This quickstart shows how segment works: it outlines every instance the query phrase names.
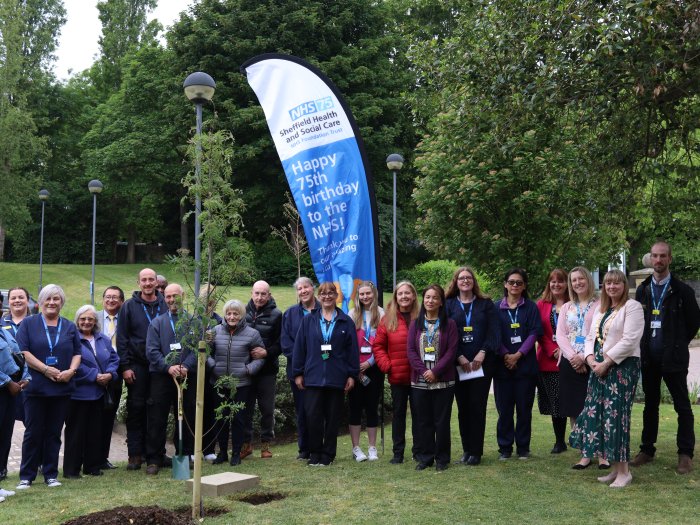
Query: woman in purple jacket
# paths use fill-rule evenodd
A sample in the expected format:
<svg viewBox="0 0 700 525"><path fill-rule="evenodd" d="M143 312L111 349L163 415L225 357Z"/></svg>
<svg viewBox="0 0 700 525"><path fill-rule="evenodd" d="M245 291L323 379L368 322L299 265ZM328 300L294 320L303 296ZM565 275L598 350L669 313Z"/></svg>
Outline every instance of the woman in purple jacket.
<svg viewBox="0 0 700 525"><path fill-rule="evenodd" d="M451 410L453 401L456 368L455 364L458 341L456 323L447 316L444 291L438 284L427 286L423 293L423 302L418 318L410 324L406 349L411 367L411 382L416 418L414 441L418 464L415 470L423 470L435 464L438 471L445 470L449 466L451 452L450 429Z"/></svg>
<svg viewBox="0 0 700 525"><path fill-rule="evenodd" d="M101 442L102 416L104 409L104 399L105 391L111 381L116 381L119 358L108 337L101 332L99 318L93 305L85 305L76 310L75 321L79 331L81 342L81 363L74 379L76 387L72 394L66 418L64 459L63 470L65 478L80 478L81 467L86 475L98 476L103 474L99 467L104 463Z"/></svg>

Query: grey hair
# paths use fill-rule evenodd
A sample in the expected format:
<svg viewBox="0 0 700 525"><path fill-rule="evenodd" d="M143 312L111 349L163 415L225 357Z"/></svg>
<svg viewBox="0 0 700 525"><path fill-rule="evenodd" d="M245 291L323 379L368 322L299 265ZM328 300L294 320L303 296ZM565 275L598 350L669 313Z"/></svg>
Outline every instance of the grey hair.
<svg viewBox="0 0 700 525"><path fill-rule="evenodd" d="M246 313L245 307L243 303L236 299L231 299L224 304L223 311L224 317L227 311L233 310L237 311L240 315L242 319L245 319Z"/></svg>
<svg viewBox="0 0 700 525"><path fill-rule="evenodd" d="M61 307L65 306L66 297L63 289L59 285L53 284L48 284L41 289L38 296L38 303L41 307L45 303L47 299L55 295L59 295L61 299Z"/></svg>
<svg viewBox="0 0 700 525"><path fill-rule="evenodd" d="M313 288L315 288L313 282L310 278L304 276L300 277L293 284L295 291L299 285L306 284L312 287Z"/></svg>
<svg viewBox="0 0 700 525"><path fill-rule="evenodd" d="M100 316L98 314L94 306L89 304L87 304L82 306L76 311L74 321L77 326L78 324L79 317L83 315L84 313L89 312L93 314L95 318L95 325L93 326L92 333L95 334L100 332L102 327L101 326Z"/></svg>

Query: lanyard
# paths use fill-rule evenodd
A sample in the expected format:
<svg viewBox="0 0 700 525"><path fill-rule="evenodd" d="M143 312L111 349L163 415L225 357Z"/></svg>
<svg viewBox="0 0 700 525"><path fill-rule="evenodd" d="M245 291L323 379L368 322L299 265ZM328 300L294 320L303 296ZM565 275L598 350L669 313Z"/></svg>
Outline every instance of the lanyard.
<svg viewBox="0 0 700 525"><path fill-rule="evenodd" d="M59 324L58 322L56 337L54 342L52 342L49 333L48 327L46 323L43 314L41 317L44 328L49 346L50 354L51 355L53 354L54 346L57 346L59 341L61 330L62 322L62 318L59 318Z"/></svg>
<svg viewBox="0 0 700 525"><path fill-rule="evenodd" d="M320 325L322 333L324 344L328 344L330 340L336 321L337 316L337 312L334 312L331 320L329 324L323 317L323 315L320 316Z"/></svg>
<svg viewBox="0 0 700 525"><path fill-rule="evenodd" d="M467 327L471 326L471 321L473 305L473 300L470 304L468 314L466 311L462 302L458 299L458 302L465 315L465 319L466 325Z"/></svg>
<svg viewBox="0 0 700 525"><path fill-rule="evenodd" d="M426 340L428 347L431 347L434 337L437 332L439 328L440 322L439 317L435 323L431 332L430 328L430 323L428 323L427 319L424 320L424 324L426 335Z"/></svg>
<svg viewBox="0 0 700 525"><path fill-rule="evenodd" d="M151 321L152 323L152 318L149 314L144 304L142 302L142 307L147 318L150 324ZM158 304L157 308L157 312L156 316L159 315L160 315L160 304Z"/></svg>
<svg viewBox="0 0 700 525"><path fill-rule="evenodd" d="M511 328L513 324L517 324L518 318L518 314L519 306L517 306L515 312L515 313L514 317L511 313L510 309L507 310L507 312L511 321ZM517 330L517 328L514 329Z"/></svg>
<svg viewBox="0 0 700 525"><path fill-rule="evenodd" d="M655 286L652 279L650 288L651 290L652 303L653 309L652 313L657 316L659 315L660 311L661 304L667 289L670 282L670 277L665 284L663 288L660 296L658 302L656 300L654 296L654 288Z"/></svg>
<svg viewBox="0 0 700 525"><path fill-rule="evenodd" d="M586 315L593 301L589 301L582 314L580 308L580 304L577 302L575 303L577 312L578 326L578 335L583 335L583 329Z"/></svg>
<svg viewBox="0 0 700 525"><path fill-rule="evenodd" d="M363 315L364 315L364 338L368 343L370 342L370 338L373 335L372 330L370 323L370 312L365 311Z"/></svg>
<svg viewBox="0 0 700 525"><path fill-rule="evenodd" d="M556 328L558 323L558 319L559 315L556 309L556 304L554 304L553 303L551 313L552 311L552 318L553 324L552 329L553 327L553 331L556 335Z"/></svg>
<svg viewBox="0 0 700 525"><path fill-rule="evenodd" d="M177 338L177 334L175 329L175 325L170 311L168 311L168 314L171 327L176 338Z"/></svg>

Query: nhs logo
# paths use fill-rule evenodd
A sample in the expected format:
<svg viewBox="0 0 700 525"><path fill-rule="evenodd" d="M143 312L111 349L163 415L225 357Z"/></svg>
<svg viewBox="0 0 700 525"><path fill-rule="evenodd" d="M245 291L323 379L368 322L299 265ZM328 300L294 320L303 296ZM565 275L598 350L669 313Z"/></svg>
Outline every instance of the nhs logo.
<svg viewBox="0 0 700 525"><path fill-rule="evenodd" d="M334 107L333 101L331 96L329 96L316 100L304 102L288 111L292 122L304 116L330 109Z"/></svg>

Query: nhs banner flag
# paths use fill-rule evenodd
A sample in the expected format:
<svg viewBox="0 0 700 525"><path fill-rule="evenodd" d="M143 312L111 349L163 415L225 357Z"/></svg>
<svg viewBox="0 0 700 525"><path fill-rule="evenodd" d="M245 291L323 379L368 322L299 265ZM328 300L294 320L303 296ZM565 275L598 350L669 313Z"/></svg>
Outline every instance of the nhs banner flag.
<svg viewBox="0 0 700 525"><path fill-rule="evenodd" d="M241 66L262 107L304 227L315 272L319 282L334 282L340 292L343 310L347 311L354 289L360 281L369 280L378 284L378 231L376 221L376 203L372 185L368 183L369 173L362 144L355 121L337 89L322 72L297 57L277 54L265 54L253 58Z"/></svg>

